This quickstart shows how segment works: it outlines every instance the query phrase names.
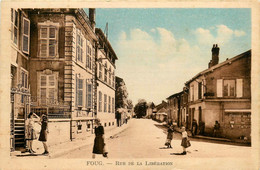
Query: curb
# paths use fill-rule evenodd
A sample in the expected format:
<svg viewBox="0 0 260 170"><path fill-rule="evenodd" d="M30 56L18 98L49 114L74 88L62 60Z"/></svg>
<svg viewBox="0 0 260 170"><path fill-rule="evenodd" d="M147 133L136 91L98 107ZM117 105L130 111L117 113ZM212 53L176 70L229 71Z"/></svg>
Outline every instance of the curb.
<svg viewBox="0 0 260 170"><path fill-rule="evenodd" d="M80 149L89 145L92 145L94 141L95 137L94 133L93 135L81 141L85 142L85 143L78 146L77 145L77 143L75 143L76 146L74 147L69 148L69 149L54 153L53 153L48 157L51 158L56 158L66 154L73 151ZM109 131L108 132L106 136L105 134L105 139L107 139L112 138L110 137L120 133L126 129L127 129L131 121L130 120L128 124L122 124L124 125L119 128L121 129L115 128L117 129L112 129Z"/></svg>

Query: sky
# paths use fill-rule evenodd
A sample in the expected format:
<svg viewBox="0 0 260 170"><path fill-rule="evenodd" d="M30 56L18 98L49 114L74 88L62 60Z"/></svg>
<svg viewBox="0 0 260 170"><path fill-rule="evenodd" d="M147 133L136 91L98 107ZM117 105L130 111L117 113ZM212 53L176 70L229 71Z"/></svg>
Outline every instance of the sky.
<svg viewBox="0 0 260 170"><path fill-rule="evenodd" d="M199 8L195 9L177 8L128 8L108 8L106 9L96 8L96 27L100 28L104 31L108 22L108 38L118 58L116 62L116 76L123 78L126 84L130 99L136 104L139 99L144 99L148 102L153 102L157 105L171 95L182 91L185 82L189 80L198 73L208 68L208 63L211 59L211 49L214 43L220 47L219 62L226 61L226 58L231 58L248 50L251 49L251 10L245 8L237 9L219 9Z"/></svg>

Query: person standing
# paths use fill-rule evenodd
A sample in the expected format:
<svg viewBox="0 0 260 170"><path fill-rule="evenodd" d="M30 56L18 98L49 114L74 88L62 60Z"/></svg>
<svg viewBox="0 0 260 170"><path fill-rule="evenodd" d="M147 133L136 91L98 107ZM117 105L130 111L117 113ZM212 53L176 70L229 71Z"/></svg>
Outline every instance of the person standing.
<svg viewBox="0 0 260 170"><path fill-rule="evenodd" d="M39 116L32 112L30 112L28 116L28 118L25 122L25 129L26 127L25 134L25 138L27 141L28 151L31 153L35 153L32 148L33 140L37 139L36 133L34 128L35 124L35 122L38 122L32 117L37 117L35 118L40 119Z"/></svg>
<svg viewBox="0 0 260 170"><path fill-rule="evenodd" d="M186 148L190 147L191 146L189 141L187 133L184 126L183 128L182 126L182 140L181 145L183 148L183 152L180 154L184 155L188 154L186 152Z"/></svg>
<svg viewBox="0 0 260 170"><path fill-rule="evenodd" d="M42 154L44 155L48 155L49 153L47 145L47 141L48 125L48 120L46 115L44 114L42 114L41 119L41 128L40 135L38 140L42 142L43 143L44 151Z"/></svg>
<svg viewBox="0 0 260 170"><path fill-rule="evenodd" d="M214 137L218 137L219 135L220 125L218 121L215 121L214 130L213 131L213 135Z"/></svg>
<svg viewBox="0 0 260 170"><path fill-rule="evenodd" d="M165 145L168 147L166 148L172 148L171 144L172 138L173 140L173 136L174 128L172 124L168 129L167 132L167 137Z"/></svg>
<svg viewBox="0 0 260 170"><path fill-rule="evenodd" d="M121 126L121 114L117 109L116 113L117 125L118 127Z"/></svg>
<svg viewBox="0 0 260 170"><path fill-rule="evenodd" d="M105 157L107 157L108 152L106 151L105 150L105 146L104 139L103 134L104 136L104 128L100 122L100 119L95 119L95 130L94 128L95 133L95 137L94 142L93 150L92 154L93 153L92 157L93 159L95 158L95 154L101 154Z"/></svg>
<svg viewBox="0 0 260 170"><path fill-rule="evenodd" d="M195 136L197 133L197 125L198 127L197 122L194 118L192 122L192 126L191 133L192 131L192 136Z"/></svg>

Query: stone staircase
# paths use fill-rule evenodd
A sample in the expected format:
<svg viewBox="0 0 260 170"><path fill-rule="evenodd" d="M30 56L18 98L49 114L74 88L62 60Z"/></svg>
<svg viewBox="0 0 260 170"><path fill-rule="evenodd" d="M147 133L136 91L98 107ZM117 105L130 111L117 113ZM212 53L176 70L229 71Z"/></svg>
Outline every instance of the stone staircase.
<svg viewBox="0 0 260 170"><path fill-rule="evenodd" d="M24 119L15 119L14 134L15 138L14 136L15 144L15 150L17 150L21 149L25 147L25 123Z"/></svg>

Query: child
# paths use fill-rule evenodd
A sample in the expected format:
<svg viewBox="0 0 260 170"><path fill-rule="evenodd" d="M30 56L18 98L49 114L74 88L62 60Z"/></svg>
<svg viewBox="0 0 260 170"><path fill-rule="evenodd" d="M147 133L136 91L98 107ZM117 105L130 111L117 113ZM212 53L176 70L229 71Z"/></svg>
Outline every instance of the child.
<svg viewBox="0 0 260 170"><path fill-rule="evenodd" d="M186 147L187 149L190 145L190 142L189 142L187 133L184 126L183 128L182 126L182 139L181 146L183 147L183 151L182 155L186 155Z"/></svg>
<svg viewBox="0 0 260 170"><path fill-rule="evenodd" d="M166 148L172 148L171 143L171 141L173 137L174 128L172 124L168 129L167 137L165 145L168 147Z"/></svg>

